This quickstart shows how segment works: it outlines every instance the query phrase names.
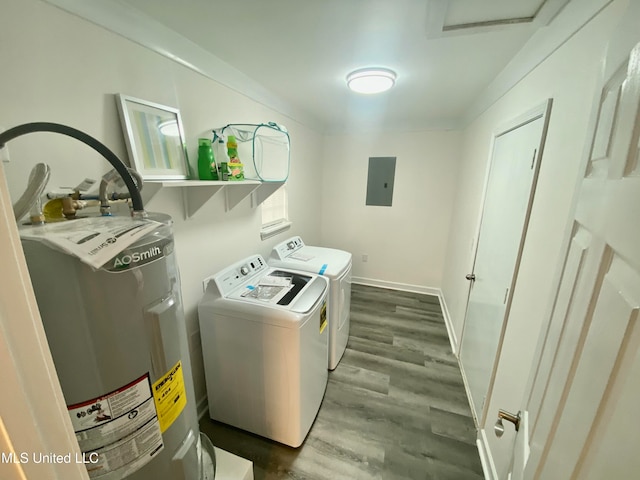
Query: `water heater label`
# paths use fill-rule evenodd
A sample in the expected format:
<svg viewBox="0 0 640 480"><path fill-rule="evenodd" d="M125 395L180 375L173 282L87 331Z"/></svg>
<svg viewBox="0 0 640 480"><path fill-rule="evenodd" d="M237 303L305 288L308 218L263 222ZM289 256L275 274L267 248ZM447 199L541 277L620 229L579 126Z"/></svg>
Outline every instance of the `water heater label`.
<svg viewBox="0 0 640 480"><path fill-rule="evenodd" d="M120 253L104 265L102 268L112 272L119 272L133 268L139 267L164 257L172 253L174 248L172 239L167 238L154 242L154 243L134 248L129 248Z"/></svg>
<svg viewBox="0 0 640 480"><path fill-rule="evenodd" d="M141 220L115 216L113 217L91 217L78 219L71 222L50 223L43 226L22 228L20 232L21 238L30 239L43 242L79 258L83 262L94 268L100 268L110 259L158 227L159 223L146 219Z"/></svg>
<svg viewBox="0 0 640 480"><path fill-rule="evenodd" d="M323 302L323 304L321 308L320 317L320 333L322 334L325 329L326 328L328 323L327 320L327 307L326 302Z"/></svg>
<svg viewBox="0 0 640 480"><path fill-rule="evenodd" d="M99 397L80 403L68 406L70 416L83 457L89 459L86 465L89 477L107 480L124 478L142 467L164 448L158 416L152 394L149 373L122 387Z"/></svg>
<svg viewBox="0 0 640 480"><path fill-rule="evenodd" d="M161 431L165 432L178 417L187 403L183 371L180 360L178 363L153 384L153 394L159 418Z"/></svg>

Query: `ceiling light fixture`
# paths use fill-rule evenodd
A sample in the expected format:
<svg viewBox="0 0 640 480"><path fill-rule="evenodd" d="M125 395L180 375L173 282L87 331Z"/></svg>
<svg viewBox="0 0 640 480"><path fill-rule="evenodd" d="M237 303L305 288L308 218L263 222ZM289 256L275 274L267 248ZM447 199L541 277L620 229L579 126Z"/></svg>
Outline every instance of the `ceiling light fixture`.
<svg viewBox="0 0 640 480"><path fill-rule="evenodd" d="M380 93L390 89L395 83L396 77L396 73L390 69L382 68L364 68L353 71L349 74L346 79L348 87L354 92L366 94L371 94Z"/></svg>
<svg viewBox="0 0 640 480"><path fill-rule="evenodd" d="M180 134L179 128L176 120L172 119L164 121L158 124L158 128L161 134L165 136L178 137Z"/></svg>

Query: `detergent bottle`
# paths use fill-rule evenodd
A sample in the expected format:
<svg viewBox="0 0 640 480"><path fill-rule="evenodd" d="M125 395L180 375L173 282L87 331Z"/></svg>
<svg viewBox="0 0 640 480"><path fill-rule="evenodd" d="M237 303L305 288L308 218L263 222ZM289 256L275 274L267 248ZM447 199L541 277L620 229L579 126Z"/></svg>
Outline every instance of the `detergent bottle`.
<svg viewBox="0 0 640 480"><path fill-rule="evenodd" d="M207 138L199 138L198 159L198 175L200 180L218 180L219 177L211 144L211 141Z"/></svg>
<svg viewBox="0 0 640 480"><path fill-rule="evenodd" d="M237 146L238 148L236 137L232 135L229 135L227 141L227 151L229 158L228 168L229 170L229 181L240 181L244 179L243 165L238 155Z"/></svg>

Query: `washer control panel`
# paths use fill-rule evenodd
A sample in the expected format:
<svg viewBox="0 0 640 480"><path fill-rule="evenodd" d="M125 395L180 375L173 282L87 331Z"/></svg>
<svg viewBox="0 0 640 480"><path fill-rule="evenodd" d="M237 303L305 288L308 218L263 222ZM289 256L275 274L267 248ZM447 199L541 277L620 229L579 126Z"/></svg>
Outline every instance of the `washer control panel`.
<svg viewBox="0 0 640 480"><path fill-rule="evenodd" d="M277 259L282 260L286 259L289 255L305 246L304 242L302 241L301 237L297 236L289 239L275 246L272 253Z"/></svg>
<svg viewBox="0 0 640 480"><path fill-rule="evenodd" d="M253 255L229 267L212 277L210 277L204 281L205 291L209 282L213 279L222 297L227 296L238 287L243 284L256 275L268 269L268 265L261 255Z"/></svg>

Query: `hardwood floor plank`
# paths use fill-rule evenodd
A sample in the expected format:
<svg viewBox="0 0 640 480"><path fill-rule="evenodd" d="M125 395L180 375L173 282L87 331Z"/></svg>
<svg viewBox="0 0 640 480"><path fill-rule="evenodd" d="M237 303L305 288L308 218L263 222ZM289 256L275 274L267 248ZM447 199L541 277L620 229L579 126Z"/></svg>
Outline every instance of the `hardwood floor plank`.
<svg viewBox="0 0 640 480"><path fill-rule="evenodd" d="M396 305L396 312L401 313L405 313L412 314L418 316L435 316L442 319L442 311L440 305L431 303L419 302L417 306Z"/></svg>
<svg viewBox="0 0 640 480"><path fill-rule="evenodd" d="M461 387L448 387L445 385L433 385L429 387L423 387L419 393L410 388L406 389L401 388L391 385L389 391L389 397L397 401L402 401L407 404L413 405L418 408L426 403L431 406L462 415L467 415L470 407L466 398L461 396L458 391Z"/></svg>
<svg viewBox="0 0 640 480"><path fill-rule="evenodd" d="M342 449L315 436L307 439L304 447L286 471L296 474L305 479L318 479L339 478L359 480L381 479L380 469L381 462L364 462L360 456L350 455Z"/></svg>
<svg viewBox="0 0 640 480"><path fill-rule="evenodd" d="M475 443L476 432L456 357L452 353L438 297L353 284L352 289L350 336L347 349L338 367L330 373L324 399L317 417L303 445L294 449L206 418L201 421L201 428L219 448L254 461L254 480L421 480L482 480L482 471Z"/></svg>
<svg viewBox="0 0 640 480"><path fill-rule="evenodd" d="M388 396L360 389L354 386L342 384L336 388L332 388L328 395L324 395L328 406L332 406L338 415L353 417L344 420L349 423L356 420L362 422L377 423L387 427L391 425L396 425L420 433L431 430L429 406L426 402L419 406L406 402L401 398L391 400Z"/></svg>
<svg viewBox="0 0 640 480"><path fill-rule="evenodd" d="M414 292L377 287L362 285L354 283L352 286L352 295L357 296L375 296L382 297L395 301L398 299L415 299L425 303L434 303L439 304L439 298L435 295L431 295Z"/></svg>
<svg viewBox="0 0 640 480"><path fill-rule="evenodd" d="M438 338L448 345L446 329L440 320L436 323L413 318L404 318L400 316L387 313L382 314L379 312L370 311L372 312L352 312L351 317L353 324L358 324L373 328L379 329L381 332L405 335L411 337L418 334L422 338L428 339Z"/></svg>
<svg viewBox="0 0 640 480"><path fill-rule="evenodd" d="M457 359L453 353L449 344L443 344L441 339L436 339L420 334L416 334L410 337L404 333L401 335L393 335L393 345L400 348L406 348L416 351L420 351L425 355L425 366L429 366L426 362L437 362L454 366L459 368Z"/></svg>
<svg viewBox="0 0 640 480"><path fill-rule="evenodd" d="M384 470L384 476L385 480L432 480L435 478L430 470L429 465L428 458L424 457L417 457L396 446L389 446L385 455Z"/></svg>
<svg viewBox="0 0 640 480"><path fill-rule="evenodd" d="M482 470L481 465L478 459L478 452L475 445L471 445L452 439L430 434L425 435L424 445L424 454L434 461L444 464L456 465L470 472L482 474Z"/></svg>
<svg viewBox="0 0 640 480"><path fill-rule="evenodd" d="M439 409L433 406L430 408L431 418L431 432L437 435L460 441L469 445L475 446L476 438L476 431L472 420L469 415L461 415L457 413Z"/></svg>
<svg viewBox="0 0 640 480"><path fill-rule="evenodd" d="M354 337L363 339L372 340L382 344L393 345L394 341L394 335L390 332L383 331L375 326L362 323L361 321L350 324L350 337Z"/></svg>
<svg viewBox="0 0 640 480"><path fill-rule="evenodd" d="M423 353L409 349L399 348L392 345L382 344L367 339L363 339L355 337L351 337L348 342L347 347L351 350L369 354L377 357L381 359L390 359L405 363L412 363L423 367L425 358Z"/></svg>
<svg viewBox="0 0 640 480"><path fill-rule="evenodd" d="M344 456L352 456L362 463L374 465L379 467L384 462L385 449L383 443L377 438L370 436L363 435L359 426L343 425L339 428L336 428L334 417L327 415L319 415L314 426L314 436L321 439L326 442L330 443L335 447L341 449L344 453L338 453Z"/></svg>
<svg viewBox="0 0 640 480"><path fill-rule="evenodd" d="M342 367L329 373L329 378L331 382L337 382L357 387L384 394L388 394L389 386L389 375L353 366L345 363Z"/></svg>
<svg viewBox="0 0 640 480"><path fill-rule="evenodd" d="M463 380L457 365L443 362L437 362L424 357L422 353L405 349L395 352L387 351L381 346L376 348L362 341L350 343L355 348L348 348L343 357L343 361L348 365L390 376L390 384L401 389L405 387L416 393L422 393L427 388L437 388L438 384L453 386L459 396L467 398L463 388ZM418 363L418 358L422 358L422 363Z"/></svg>
<svg viewBox="0 0 640 480"><path fill-rule="evenodd" d="M486 480L481 470L479 471L476 469L470 470L467 468L454 464L437 460L429 460L429 470L434 479L435 480Z"/></svg>

